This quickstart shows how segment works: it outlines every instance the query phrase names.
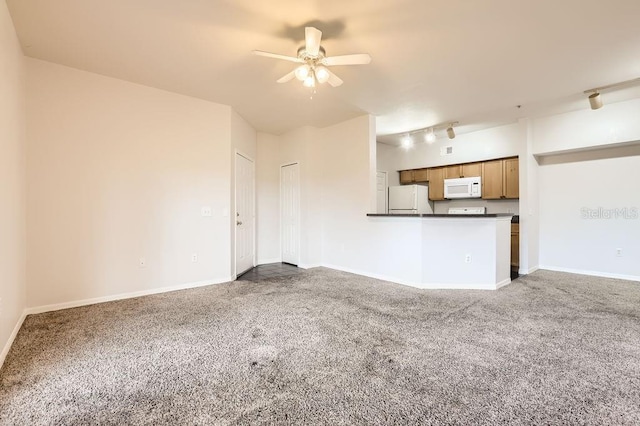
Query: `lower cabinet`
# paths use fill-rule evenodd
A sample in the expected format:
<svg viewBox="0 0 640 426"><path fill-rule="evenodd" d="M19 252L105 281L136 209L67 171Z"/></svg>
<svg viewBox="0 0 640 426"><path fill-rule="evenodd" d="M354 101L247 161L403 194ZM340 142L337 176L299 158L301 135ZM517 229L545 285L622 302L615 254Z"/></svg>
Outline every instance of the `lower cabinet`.
<svg viewBox="0 0 640 426"><path fill-rule="evenodd" d="M511 226L511 269L516 271L519 267L519 223L512 223Z"/></svg>

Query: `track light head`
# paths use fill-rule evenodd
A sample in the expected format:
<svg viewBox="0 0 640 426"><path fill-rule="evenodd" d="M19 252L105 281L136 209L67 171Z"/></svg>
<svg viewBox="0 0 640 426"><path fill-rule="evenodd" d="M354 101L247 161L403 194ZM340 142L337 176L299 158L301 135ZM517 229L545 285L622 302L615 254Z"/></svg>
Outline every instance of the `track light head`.
<svg viewBox="0 0 640 426"><path fill-rule="evenodd" d="M453 124L450 124L448 128L447 126L447 130L446 128L447 135L449 139L453 139L456 137L455 132L453 128Z"/></svg>
<svg viewBox="0 0 640 426"><path fill-rule="evenodd" d="M425 137L427 143L432 143L436 141L436 136L433 128L430 128Z"/></svg>
<svg viewBox="0 0 640 426"><path fill-rule="evenodd" d="M413 141L410 135L408 134L407 134L402 138L401 142L401 146L406 150L410 149L413 145Z"/></svg>
<svg viewBox="0 0 640 426"><path fill-rule="evenodd" d="M600 109L603 105L601 96L599 92L597 90L588 97L591 109L594 110Z"/></svg>

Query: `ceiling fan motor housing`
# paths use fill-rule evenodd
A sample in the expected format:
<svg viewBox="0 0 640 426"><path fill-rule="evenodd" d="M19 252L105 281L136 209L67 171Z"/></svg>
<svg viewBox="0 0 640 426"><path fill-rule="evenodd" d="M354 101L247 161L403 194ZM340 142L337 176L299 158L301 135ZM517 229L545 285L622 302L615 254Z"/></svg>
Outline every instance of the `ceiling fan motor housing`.
<svg viewBox="0 0 640 426"><path fill-rule="evenodd" d="M297 51L297 57L302 60L306 62L311 61L319 61L323 59L326 55L326 53L325 49L321 46L319 47L319 51L318 55L312 55L308 53L305 46L301 46Z"/></svg>

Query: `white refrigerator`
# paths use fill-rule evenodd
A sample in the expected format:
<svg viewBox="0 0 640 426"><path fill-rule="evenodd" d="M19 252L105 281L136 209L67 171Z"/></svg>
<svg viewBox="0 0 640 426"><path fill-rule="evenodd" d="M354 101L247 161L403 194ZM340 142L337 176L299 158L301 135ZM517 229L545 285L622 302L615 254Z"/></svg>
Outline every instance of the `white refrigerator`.
<svg viewBox="0 0 640 426"><path fill-rule="evenodd" d="M389 187L389 214L433 214L433 208L428 196L428 186L422 185L404 185L402 186L393 186Z"/></svg>

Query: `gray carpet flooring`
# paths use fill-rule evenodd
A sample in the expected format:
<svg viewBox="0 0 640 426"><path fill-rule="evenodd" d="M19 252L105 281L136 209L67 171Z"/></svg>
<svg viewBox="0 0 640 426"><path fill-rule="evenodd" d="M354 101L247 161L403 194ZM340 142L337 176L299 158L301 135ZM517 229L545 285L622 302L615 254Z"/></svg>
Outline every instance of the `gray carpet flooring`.
<svg viewBox="0 0 640 426"><path fill-rule="evenodd" d="M0 425L170 424L193 425L218 424L450 424L471 425L640 424L640 283L541 271L522 278L498 291L423 291L318 267L292 277L254 282L238 282L28 316L0 373Z"/></svg>

